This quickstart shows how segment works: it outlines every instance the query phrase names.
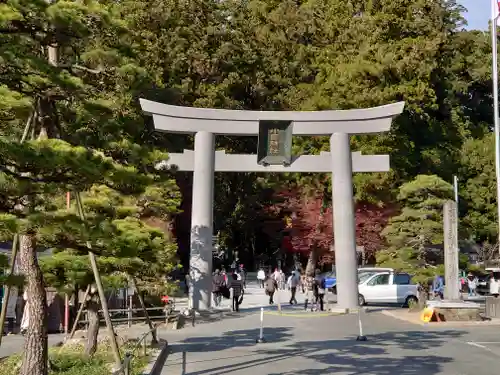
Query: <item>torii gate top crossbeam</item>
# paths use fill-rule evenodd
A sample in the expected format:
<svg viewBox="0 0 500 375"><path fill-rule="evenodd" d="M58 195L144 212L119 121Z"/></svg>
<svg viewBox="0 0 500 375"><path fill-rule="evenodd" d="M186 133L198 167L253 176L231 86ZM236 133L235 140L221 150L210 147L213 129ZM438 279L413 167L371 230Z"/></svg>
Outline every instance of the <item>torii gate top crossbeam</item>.
<svg viewBox="0 0 500 375"><path fill-rule="evenodd" d="M403 111L404 101L377 107L362 109L315 111L260 111L209 109L168 105L144 99L140 99L141 106L145 113L152 115L154 119L155 128L160 131L176 133L195 133L199 131L207 131L215 134L238 135L249 135L253 136L259 134L259 121L265 120L272 121L293 121L293 134L305 136L328 135L335 133L361 134L366 133L378 133L390 130L392 119Z"/></svg>

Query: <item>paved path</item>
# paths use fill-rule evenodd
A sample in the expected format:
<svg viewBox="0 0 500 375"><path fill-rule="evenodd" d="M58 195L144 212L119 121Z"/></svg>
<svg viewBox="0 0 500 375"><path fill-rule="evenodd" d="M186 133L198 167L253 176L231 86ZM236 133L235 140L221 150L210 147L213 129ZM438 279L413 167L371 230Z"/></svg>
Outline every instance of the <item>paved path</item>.
<svg viewBox="0 0 500 375"><path fill-rule="evenodd" d="M241 317L184 329L176 332L162 332L163 337L169 340L173 351L163 368L162 375L211 375L220 374L243 375L322 375L326 374L347 375L435 375L490 375L497 372L500 350L500 332L493 327L477 327L462 329L450 329L416 325L396 320L374 311L365 314L363 319L368 342L359 342L355 340L357 333L357 315L333 316L323 316L312 314L310 318L284 317L265 315L264 335L268 343L256 345L255 340L258 335L259 314L245 314ZM182 359L185 352L185 365Z"/></svg>
<svg viewBox="0 0 500 375"><path fill-rule="evenodd" d="M16 335L3 336L0 348L0 358L6 357L15 354L23 352L24 336L19 334ZM145 324L135 324L131 327L121 326L115 327L115 333L120 337L126 339L132 339L141 337L149 330L149 326ZM64 334L49 334L48 338L49 346L53 346L64 341ZM85 331L76 331L74 338L79 339L85 337ZM105 326L100 328L99 336L102 337L107 336L107 331Z"/></svg>
<svg viewBox="0 0 500 375"><path fill-rule="evenodd" d="M241 309L242 313L252 313L264 306L266 309L276 309L276 306L269 306L268 302L268 298L265 294L264 289L260 288L256 281L252 281L248 284ZM11 335L2 337L2 342L0 348L0 358L22 352L25 338L21 335ZM135 324L130 331L122 326L118 327L118 333L128 331L127 337L133 334L137 331L137 335L142 335L147 329L145 324ZM52 346L64 340L64 334L49 334L49 345ZM279 297L283 301L287 301L290 297L289 291L280 291L275 298L276 303ZM187 298L181 298L176 300L176 308L179 309L187 308ZM230 310L230 301L224 300L221 310ZM303 304L304 300L303 294L299 292L296 297L299 303ZM106 327L101 327L100 334L106 334ZM282 308L287 309L290 308L288 303L284 303ZM83 335L78 332L75 337ZM220 320L218 318L214 320Z"/></svg>
<svg viewBox="0 0 500 375"><path fill-rule="evenodd" d="M15 335L3 336L0 348L0 358L7 357L11 355L19 353L23 351L24 340L24 336L19 334ZM48 339L49 343L49 346L53 346L60 342L64 340L64 334L50 334Z"/></svg>
<svg viewBox="0 0 500 375"><path fill-rule="evenodd" d="M257 281L250 281L247 285L245 292L243 303L240 307L242 310L253 309L263 307L269 308L269 298L265 293L264 289L259 287ZM274 297L275 305L277 305L278 301L281 302L283 306L289 306L290 292L289 290L279 290ZM180 310L187 309L188 305L187 298L177 298L175 303L176 310ZM300 291L298 291L296 296L298 303L303 305L305 295ZM231 306L231 301L223 299L221 309L229 309ZM327 296L332 304L336 301L336 296L328 292ZM325 305L326 303L326 296L325 298Z"/></svg>

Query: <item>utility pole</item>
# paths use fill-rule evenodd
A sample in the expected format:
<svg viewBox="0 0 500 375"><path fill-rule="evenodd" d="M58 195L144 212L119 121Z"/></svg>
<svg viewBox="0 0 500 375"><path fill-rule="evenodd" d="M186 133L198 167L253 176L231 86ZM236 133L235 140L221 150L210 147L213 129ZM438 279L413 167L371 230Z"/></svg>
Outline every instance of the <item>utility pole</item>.
<svg viewBox="0 0 500 375"><path fill-rule="evenodd" d="M458 206L459 202L458 185L458 179L456 175L454 176L453 177L453 181L454 193L454 197L455 201L457 204Z"/></svg>
<svg viewBox="0 0 500 375"><path fill-rule="evenodd" d="M460 254L459 237L459 229L458 231L459 225L459 201L458 182L458 178L455 174L453 177L454 196L455 204L455 223L456 223L454 227L455 233L456 242L457 250L456 248L457 254ZM459 255L457 255L457 259L459 259Z"/></svg>
<svg viewBox="0 0 500 375"><path fill-rule="evenodd" d="M495 136L495 160L496 182L498 225L498 244L500 245L500 124L498 80L499 80L498 73L497 29L498 19L500 14L499 7L499 3L495 0L491 0L491 32L492 54L492 67L493 99L494 132ZM499 247L500 252L500 246Z"/></svg>

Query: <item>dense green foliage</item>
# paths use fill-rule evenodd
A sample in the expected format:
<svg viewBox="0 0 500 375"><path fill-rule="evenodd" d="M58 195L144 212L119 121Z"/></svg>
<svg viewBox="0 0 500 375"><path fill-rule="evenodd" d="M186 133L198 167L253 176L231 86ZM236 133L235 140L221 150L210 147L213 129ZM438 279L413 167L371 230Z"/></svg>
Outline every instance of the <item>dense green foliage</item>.
<svg viewBox="0 0 500 375"><path fill-rule="evenodd" d="M497 195L495 170L494 161L494 134L489 134L483 138L475 139L470 139L463 145L461 162L461 175L464 179L463 188L463 196L465 199L464 212L465 210L464 223L468 228L474 229L471 232L472 238L477 241L491 240L495 242L496 236L498 232L496 199Z"/></svg>
<svg viewBox="0 0 500 375"><path fill-rule="evenodd" d="M109 370L109 362L112 360L108 345L100 345L94 358L90 359L82 354L82 349L80 345L73 345L69 347L51 349L49 353L49 357L51 361L52 368L48 375L101 375ZM20 363L20 355L14 355L0 360L0 375L11 375L16 373ZM132 364L130 374L135 375L141 374L147 363L152 351L148 350L147 357L143 356L142 351L136 351ZM129 351L134 348L134 343L123 345L122 349Z"/></svg>
<svg viewBox="0 0 500 375"><path fill-rule="evenodd" d="M105 3L94 1L79 3L71 1L8 1L1 5L0 29L3 40L0 59L3 72L0 82L2 97L0 125L3 135L0 153L4 167L1 182L3 216L3 234L20 230L35 230L40 246L54 248L57 253L49 262L57 278L46 279L60 284L67 275L67 282L83 284L74 276L81 273L78 267L88 267L86 261L71 261L67 254L78 257L87 253L87 240L97 254L108 257L106 264L111 265L110 256L116 263L117 271L147 270L156 273L161 266L166 273L170 268L175 247L161 231L144 223L153 217L168 221L179 205L179 192L169 173L155 170L154 164L168 157L164 150L152 146L153 140L144 136L148 131L133 100L135 91L143 85L151 85L148 74L131 59L122 38L127 32L125 25ZM83 198L86 221L82 221L74 209L66 211L63 198L66 191L88 191ZM33 113L32 128L35 136L41 131L64 140L39 140L21 144L11 139L19 139L25 123ZM57 60L55 65L47 57L48 46L57 46ZM29 197L22 212L18 212L19 200ZM139 260L133 264L123 265L119 258ZM66 269L68 265L75 265L75 270ZM147 268L140 262L152 262ZM90 147L99 151L93 152L83 147Z"/></svg>
<svg viewBox="0 0 500 375"><path fill-rule="evenodd" d="M51 5L39 1L8 1L1 5L0 29L3 42L0 51L0 128L6 137L19 137L36 97L55 100L61 137L71 143L99 149L119 162L131 163L140 169L151 165L151 153L156 151L179 151L192 144L190 137L154 133L150 120L141 113L136 99L143 97L173 104L219 108L308 110L362 108L405 99L407 104L404 114L396 119L390 133L374 136L353 136L353 147L366 153L391 153L393 169L391 173L355 175L356 198L383 206L395 200L400 185L420 174L435 174L449 182L456 173L460 179L462 224L466 226L466 235L477 239L494 241L497 233L492 155L486 147L491 119L490 49L488 34L462 30L461 7L453 1L407 0L368 2L315 0L301 3L286 1L211 2L206 0L92 1L81 3L60 0ZM224 175L217 176L216 198L215 230L220 233L221 246L251 263L255 253L272 253L280 247L279 237L265 229L266 221L274 221L265 206L273 203L269 191L297 185L306 193L321 191L327 177L314 175ZM218 137L217 146L231 152L255 152L255 139ZM294 146L295 153L316 153L329 148L327 139L320 137L296 138ZM189 204L185 204L185 213L177 220L177 231L185 254L189 230ZM50 43L58 46L60 63L56 68L47 63L41 51ZM176 177L185 196L189 198L190 176L179 173Z"/></svg>
<svg viewBox="0 0 500 375"><path fill-rule="evenodd" d="M410 271L420 270L421 280L440 270L434 248L442 242L442 203L452 195L450 181L457 174L460 182L460 236L479 242L495 242L498 234L493 148L489 35L481 32L463 30L462 8L453 0L389 0L369 1L341 0L216 2L211 0L55 0L7 0L0 3L0 237L10 240L15 232L25 235L23 256L32 255L33 262L24 262L28 291L42 295L44 282L64 289L93 282L86 254L90 245L99 258L98 265L109 284L124 285L133 274L142 287L159 293L166 288L163 277L174 268L177 246L168 228L174 219L184 265L188 253L191 175L155 169L155 164L173 152L192 147L192 137L155 133L151 119L143 115L137 101L142 97L175 105L254 110L313 110L364 108L404 100L407 105L388 133L371 136L352 135L352 148L367 154L390 153L392 172L355 175L358 227L359 241L372 253L378 250L377 262ZM214 226L222 247L230 261L237 256L250 269L262 258L272 263L281 251L286 218L305 211L310 202L302 196L330 197L329 176L308 174L261 175L252 173L216 175ZM255 138L217 136L217 147L232 153L256 153ZM296 137L293 147L295 153L316 154L330 148L327 137ZM85 219L74 207L65 207L65 192L81 193ZM285 210L272 209L282 192L295 192L290 202L306 202ZM34 250L51 247L54 255L41 261L45 279L35 276L38 269ZM36 371L23 364L22 375L46 375L47 369L40 365ZM382 233L385 244L375 231L387 223L388 213L396 212ZM33 329L27 341L38 333L43 340L43 329ZM367 217L379 218L380 224L371 226ZM329 250L330 237L325 236L324 247ZM316 211L299 217L319 217ZM322 197L320 215L327 211ZM1 257L0 268L7 262Z"/></svg>
<svg viewBox="0 0 500 375"><path fill-rule="evenodd" d="M20 375L47 375L47 337L44 287L46 283L70 288L77 284L80 288L92 282L87 257L89 247L98 255L100 270L110 278L126 280L130 274L161 291L165 286L162 281L173 266L176 247L168 234L147 224L152 219L168 222L177 211L179 192L170 172L154 168L157 163L167 158L165 147L156 147L136 105L136 96L143 87L152 87L154 79L132 59L126 25L112 6L100 1L77 1L11 0L0 3L0 159L0 236L7 238L19 233L23 235L20 250L20 267L26 279L26 287L30 300L30 324L26 335L25 348ZM82 192L83 207L67 210L63 198L68 190L75 197ZM55 254L43 263L44 279L34 252L41 248L51 248Z"/></svg>
<svg viewBox="0 0 500 375"><path fill-rule="evenodd" d="M402 185L399 190L398 199L402 209L400 214L391 218L387 226L382 233L389 247L377 253L377 263L386 267L391 267L413 273L419 281L424 281L426 277L443 270L429 269L428 265L434 265L442 263L441 246L443 242L443 203L452 197L453 193L452 186L435 175L418 175L416 179Z"/></svg>
<svg viewBox="0 0 500 375"><path fill-rule="evenodd" d="M170 241L163 231L146 224L142 216L146 209L147 200L142 195L138 197L127 197L105 186L94 186L81 198L86 211L86 228L106 228L107 232L92 242L92 248L98 256L98 266L105 276L105 284L115 288L123 287L129 284L129 275L133 275L138 279L141 289L153 292L157 295L167 290L166 276L174 267L176 245ZM66 222L59 226L57 231L51 230L50 235L53 242L58 244L52 256L41 258L41 264L45 274L45 280L50 284L62 288L77 285L81 288L93 282L93 276L87 254L86 244L79 242L81 236L78 229ZM167 198L162 204L168 205L169 202ZM175 209L175 204L171 209Z"/></svg>
<svg viewBox="0 0 500 375"><path fill-rule="evenodd" d="M374 136L353 136L353 148L368 153L391 153L393 170L389 173L355 175L356 199L386 207L398 197L405 208L385 231L390 247L398 237L389 234L397 221L407 226L420 222L418 229L430 234L426 242L439 243L439 218L422 223L418 220L420 207L409 207L399 186L421 174L436 175L447 181L459 175L463 234L478 241L494 241L497 235L492 140L488 133L492 122L489 37L486 33L462 30L461 8L455 1L403 0L369 2L312 0L307 2L278 1L216 2L205 0L168 0L87 1L83 3L60 0L50 4L44 1L12 0L0 4L0 131L6 139L19 139L35 104L43 117L37 120L53 135L70 143L99 150L120 164L149 177L154 172L146 205L143 198L115 203L123 209L100 212L110 197L84 197L90 221L97 220L110 225L134 225L134 233L155 238L155 229L142 227L149 216L168 221L177 210L179 193L168 171L159 176L152 170L153 161L165 158L165 151L179 151L193 143L190 137L154 133L150 120L141 113L137 99L143 97L177 105L262 110L310 110L359 108L406 100L406 112L395 120L390 133ZM266 229L266 222L275 223L266 206L273 204L272 191L298 186L305 193L322 191L327 176L307 175L224 175L216 176L216 196L215 231L220 233L221 246L251 263L256 254L273 254L280 246L280 235ZM72 256L82 256L87 236L91 236L97 252L103 251L96 240L104 235L81 229L84 235L70 246L61 246L65 239L49 230L42 240L64 251L57 255L65 265L66 248L72 248ZM75 184L39 183L43 209L62 215L64 189L74 190ZM217 137L217 146L231 152L256 152L255 139ZM321 137L295 138L295 153L316 153L329 148L328 140ZM181 245L187 239L189 223L181 218L189 215L189 203L176 223ZM111 254L115 259L144 251L130 246L130 241L119 237L122 254ZM38 143L1 150L3 159L13 161L16 153ZM49 45L58 46L58 66L47 63L46 50ZM189 198L190 176L179 173L176 178L185 196ZM99 171L93 167L73 176L79 190L88 189L82 175ZM9 198L12 178L5 169L2 189ZM57 169L39 171L43 179L57 178ZM18 229L4 215L6 232ZM67 167L84 165L75 160L61 160ZM12 204L11 197L4 202L4 213L12 213L5 205ZM35 172L17 166L18 173ZM409 237L416 228L403 228ZM92 207L92 198L101 202Z"/></svg>
<svg viewBox="0 0 500 375"><path fill-rule="evenodd" d="M411 247L420 252L424 251L425 247L431 245L441 244L443 240L442 212L445 201L452 198L453 193L451 184L434 175L418 175L416 179L401 186L397 198L402 208L402 212L390 220L387 226L382 233L386 239L388 245L396 248L407 247ZM425 255L419 254L419 258Z"/></svg>

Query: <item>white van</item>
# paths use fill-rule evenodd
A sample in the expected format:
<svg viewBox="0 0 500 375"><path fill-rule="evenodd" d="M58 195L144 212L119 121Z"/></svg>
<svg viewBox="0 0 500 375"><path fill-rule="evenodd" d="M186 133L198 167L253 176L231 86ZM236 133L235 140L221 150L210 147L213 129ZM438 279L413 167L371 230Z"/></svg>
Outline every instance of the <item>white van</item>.
<svg viewBox="0 0 500 375"><path fill-rule="evenodd" d="M392 303L396 304L407 305L412 302L418 302L418 285L412 284L410 275L406 273L400 272L387 271L385 272L379 272L372 274L360 275L358 287L359 295L358 297L360 306L370 303Z"/></svg>

